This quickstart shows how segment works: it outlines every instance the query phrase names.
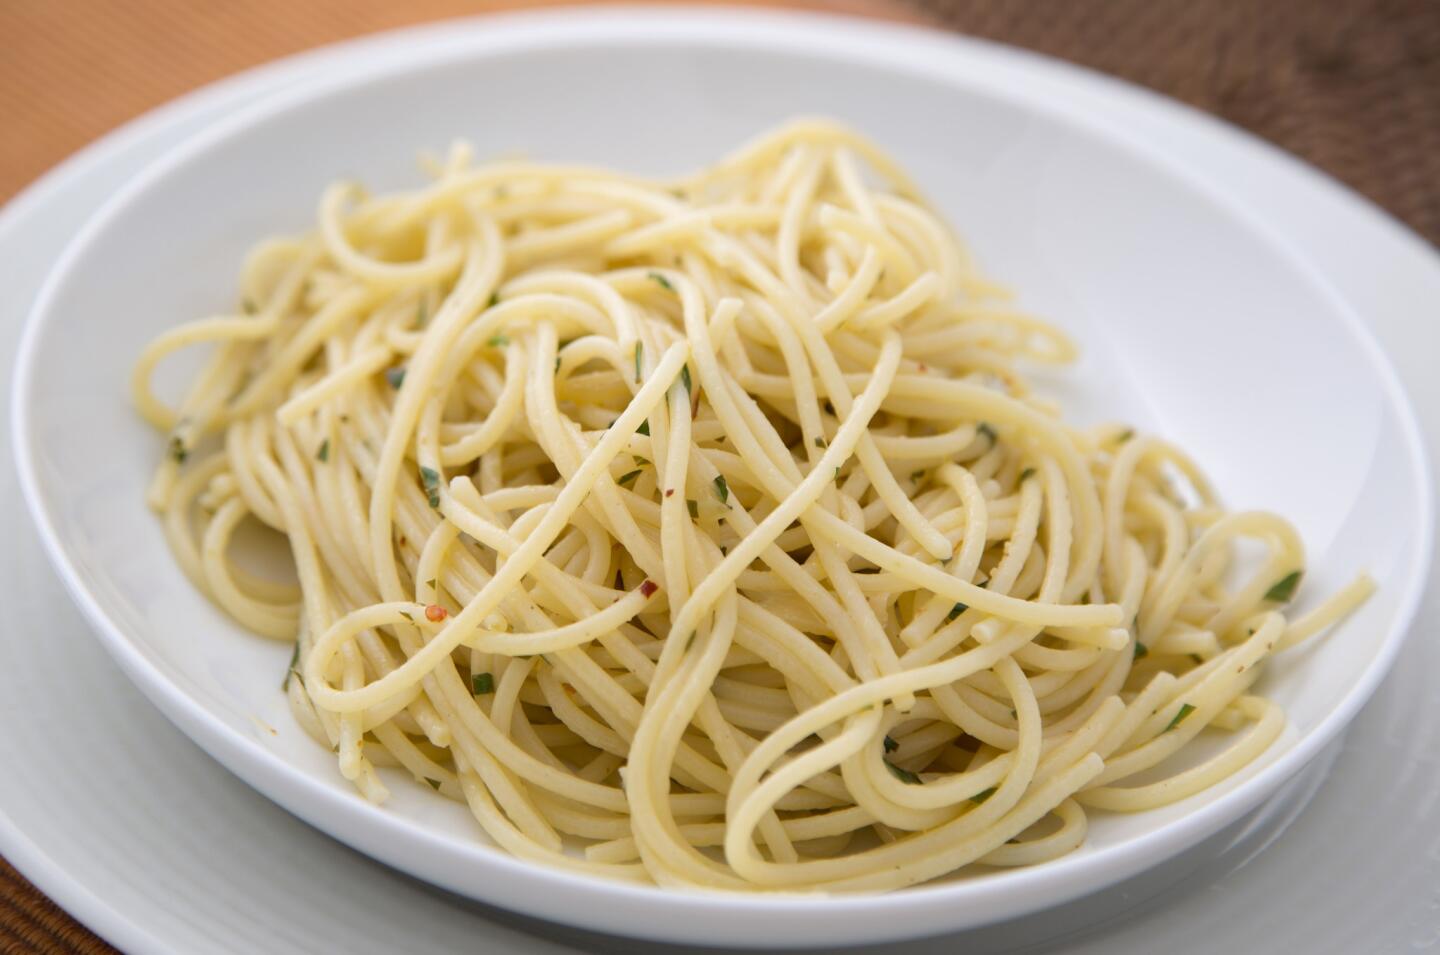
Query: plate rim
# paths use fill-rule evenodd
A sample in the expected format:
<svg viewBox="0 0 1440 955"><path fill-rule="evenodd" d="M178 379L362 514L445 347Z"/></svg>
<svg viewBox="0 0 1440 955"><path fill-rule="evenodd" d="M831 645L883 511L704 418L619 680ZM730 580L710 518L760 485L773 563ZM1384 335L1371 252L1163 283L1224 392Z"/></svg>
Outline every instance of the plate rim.
<svg viewBox="0 0 1440 955"><path fill-rule="evenodd" d="M260 76L389 45L393 57L369 76L315 77L261 97L184 138L170 154L150 163L92 214L58 259L25 319L13 384L12 437L22 490L50 562L105 647L144 695L204 750L271 800L341 841L435 884L453 886L315 820L322 810L357 806L216 720L140 655L82 586L77 569L65 552L37 485L26 417L29 360L41 330L40 317L70 262L119 209L178 165L264 116L414 68L428 34L471 27L441 41L437 60L456 60L508 51L683 37L733 46L737 33L761 28L791 35L804 30L813 50L821 40L838 45L845 56L924 74L953 84L959 80L932 61L934 53L973 54L976 41L933 30L816 13L698 9L583 8L497 14L429 24L336 44L264 65L186 95L99 140L27 189L7 207L0 228L17 218L25 200L57 186L66 170L159 126L170 112L199 111L203 103ZM1059 119L1116 140L1237 217L1330 297L1377 373L1402 430L1414 473L1422 530L1415 543L1415 560L1385 643L1355 685L1312 731L1252 778L1142 840L1143 846L1116 846L1006 878L1003 872L962 887L978 906L1026 885L1054 904L1143 869L1200 840L1251 808L1309 761L1347 725L1391 666L1418 609L1434 541L1427 456L1414 409L1394 368L1365 321L1293 245L1211 182L1104 119L1064 116ZM716 894L637 887L571 874L479 846L505 877L532 880L540 893L556 882L586 895L631 895L642 906L660 898L725 913L799 918L834 914L834 899ZM891 895L846 897L845 909L905 916L957 894L957 885L919 886ZM366 804L354 823L379 825L379 838L402 831L411 844L444 850L456 847L425 828ZM609 924L557 915L552 909L489 899L494 904L563 922L611 931L628 916L611 917ZM1109 862L1118 869L1067 894L1034 884L1070 880L1070 869L1096 870ZM923 67L900 62L888 48L897 42L928 46ZM1024 903L997 906L995 915L966 924L976 925L1043 906ZM921 926L907 933L862 933L867 938L898 938L935 929ZM539 43L524 35L538 26L549 34ZM647 931L645 937L674 939L674 931ZM1029 107L1058 113L1024 93ZM1019 50L1019 54L1054 67L1049 58ZM1108 858L1131 855L1133 867Z"/></svg>

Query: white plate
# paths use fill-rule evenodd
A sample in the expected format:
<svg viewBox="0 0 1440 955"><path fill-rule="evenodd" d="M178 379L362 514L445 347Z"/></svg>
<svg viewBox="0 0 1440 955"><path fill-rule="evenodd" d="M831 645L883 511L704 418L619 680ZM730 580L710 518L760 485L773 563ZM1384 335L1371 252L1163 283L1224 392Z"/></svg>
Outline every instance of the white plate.
<svg viewBox="0 0 1440 955"><path fill-rule="evenodd" d="M1034 69L1023 69L1016 65L1009 56L1001 55L997 56L993 53L982 50L971 49L969 52L974 58L978 58L984 60L987 58L991 58L994 62L985 63L991 68L1001 68L1001 72L1010 71L1015 75L1007 77L1012 81L1019 82L1027 78L1027 73L1044 73L1044 71L1034 71ZM1043 75L1030 76L1030 81L1039 88L1043 88L1045 79L1048 79ZM1285 173L1283 179L1296 179L1296 172L1283 166L1279 168ZM1240 153L1243 157L1244 151L1249 150L1254 154L1254 149L1253 145L1249 145L1242 143L1240 145ZM1184 128L1184 122L1187 122L1193 128L1195 124L1194 120L1189 120L1189 118L1181 117L1181 120L1185 120L1175 128ZM12 839L6 847L8 851L13 854L17 852ZM1341 207L1345 207L1341 200L1336 200L1331 192L1331 203L1341 203ZM1093 86L1100 85L1092 79L1087 79L1086 83ZM1201 130L1201 132L1214 137L1214 134L1210 133L1210 131ZM1246 170L1249 175L1254 177L1254 170ZM1059 72L1063 73L1065 71L1056 71L1056 68L1046 68L1053 72ZM99 684L99 689L104 690L105 688L105 683ZM1361 208L1358 212L1364 213L1368 211ZM1371 224L1371 229L1378 228L1372 222ZM926 42L935 43L937 40L926 40ZM873 30L875 27L864 27L868 30ZM1175 134L1175 130L1169 130L1169 133ZM33 869L33 866L27 866L27 870ZM58 684L58 686L68 686L68 684ZM494 27L487 27L488 30L494 30ZM1391 238L1391 242L1395 242L1395 238ZM104 667L99 667L99 670L104 670ZM1071 84L1077 81L1070 80ZM173 794L177 797L182 794ZM1354 210L1352 210L1352 215L1355 215ZM92 918L98 918L98 916L92 916ZM36 238L33 235L29 238ZM1195 133L1195 135L1200 135L1200 133ZM1222 150L1220 154L1224 154ZM1414 255L1412 251L1410 255ZM1424 265L1428 265L1428 261ZM1390 282L1394 282L1393 278ZM1434 353L1432 349L1430 353ZM152 726L150 730L154 730ZM90 758L94 758L93 754ZM14 765L13 761L10 765ZM1234 148L1233 144L1230 146ZM1273 160L1266 160L1273 162ZM814 30L814 27L810 28ZM1133 98L1133 94L1130 94ZM1344 200L1344 197L1340 198ZM1394 259L1390 260L1394 262ZM104 697L104 694L100 695ZM221 860L223 864L223 860Z"/></svg>
<svg viewBox="0 0 1440 955"><path fill-rule="evenodd" d="M442 53L398 59L360 80L318 84L279 96L187 144L114 199L63 256L38 298L17 363L14 431L22 484L63 578L126 672L192 738L266 795L351 845L450 890L521 912L603 930L694 943L718 938L758 946L887 939L975 926L1057 904L1165 861L1252 810L1335 736L1382 675L1416 602L1429 548L1428 484L1411 415L1373 341L1316 272L1241 208L1102 123L1078 120L919 45L675 23L490 32ZM848 899L700 894L621 885L521 863L488 847L461 807L403 782L384 809L362 802L290 718L276 683L287 654L237 628L194 591L171 559L157 523L140 502L159 444L122 400L132 357L155 334L190 316L222 311L233 297L235 266L257 237L306 224L318 189L341 170L381 188L413 179L413 151L463 134L487 147L657 172L695 166L752 132L793 114L833 114L887 144L966 233L989 268L1078 335L1087 357L1063 390L1080 417L1121 416L1180 439L1211 465L1221 492L1239 507L1283 505L1313 550L1306 576L1317 589L1333 589L1363 566L1377 578L1380 593L1320 647L1280 659L1261 687L1290 713L1290 732L1263 758L1218 789L1157 812L1096 819L1085 848L1053 863L884 896ZM476 101L474 90L511 91Z"/></svg>

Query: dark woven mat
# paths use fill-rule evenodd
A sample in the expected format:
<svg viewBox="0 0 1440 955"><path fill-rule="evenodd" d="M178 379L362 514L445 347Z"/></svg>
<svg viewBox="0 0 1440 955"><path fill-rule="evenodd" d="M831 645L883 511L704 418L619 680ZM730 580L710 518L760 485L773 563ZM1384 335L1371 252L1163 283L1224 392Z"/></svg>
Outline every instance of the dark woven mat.
<svg viewBox="0 0 1440 955"><path fill-rule="evenodd" d="M1383 206L1434 243L1440 243L1440 0L838 0L844 11L927 20L974 35L1033 49L1131 80L1228 119L1319 166ZM0 0L0 35L7 43L0 60L0 111L8 126L0 142L0 199L67 153L145 108L233 70L308 46L409 22L516 4L459 0L309 0L241 0L217 5L151 0L113 5L95 0ZM112 950L48 901L0 859L0 953L98 953ZM191 40L179 56L171 55L178 34ZM826 0L783 0L812 8ZM90 28L72 31L66 25L81 20ZM264 32L242 28L264 23Z"/></svg>

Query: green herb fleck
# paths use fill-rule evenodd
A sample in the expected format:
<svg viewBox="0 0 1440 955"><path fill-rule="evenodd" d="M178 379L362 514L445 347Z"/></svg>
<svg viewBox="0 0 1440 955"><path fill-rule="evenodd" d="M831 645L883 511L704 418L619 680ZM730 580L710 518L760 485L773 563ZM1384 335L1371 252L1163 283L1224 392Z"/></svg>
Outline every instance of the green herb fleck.
<svg viewBox="0 0 1440 955"><path fill-rule="evenodd" d="M1130 428L1126 428L1117 436L1117 443L1124 443L1132 439L1135 434L1134 430Z"/></svg>
<svg viewBox="0 0 1440 955"><path fill-rule="evenodd" d="M386 379L393 389L399 390L402 386L406 375L406 369L403 367L396 367L387 370L385 374Z"/></svg>
<svg viewBox="0 0 1440 955"><path fill-rule="evenodd" d="M242 309L245 314L252 315L258 311L256 304L251 299L247 298L242 301Z"/></svg>
<svg viewBox="0 0 1440 955"><path fill-rule="evenodd" d="M172 435L169 439L167 447L167 454L178 464L183 464L189 456L189 452L184 443L182 438L177 435Z"/></svg>
<svg viewBox="0 0 1440 955"><path fill-rule="evenodd" d="M825 438L817 436L814 440L814 443L817 448L824 449L828 446Z"/></svg>
<svg viewBox="0 0 1440 955"><path fill-rule="evenodd" d="M1036 473L1036 469L1033 467L1027 467L1020 472L1019 478L1019 482L1023 483L1025 481Z"/></svg>
<svg viewBox="0 0 1440 955"><path fill-rule="evenodd" d="M896 778L905 783L913 785L919 785L924 782L918 775L906 769L897 766L886 760L882 760L887 768Z"/></svg>
<svg viewBox="0 0 1440 955"><path fill-rule="evenodd" d="M1285 603L1291 600L1302 578L1303 571L1297 570L1287 575L1273 585L1264 596L1264 600L1279 603Z"/></svg>
<svg viewBox="0 0 1440 955"><path fill-rule="evenodd" d="M1162 732L1168 732L1174 728L1196 709L1193 705L1187 703L1183 703L1175 716Z"/></svg>
<svg viewBox="0 0 1440 955"><path fill-rule="evenodd" d="M992 787L975 794L969 798L969 801L976 804L982 804L996 792L996 788Z"/></svg>
<svg viewBox="0 0 1440 955"><path fill-rule="evenodd" d="M988 423L983 422L977 426L977 434L985 436L992 447L996 444L998 437L996 432L992 426Z"/></svg>
<svg viewBox="0 0 1440 955"><path fill-rule="evenodd" d="M652 271L648 273L648 277L657 282L662 287L668 291L674 292L674 287L670 281L661 273L656 271Z"/></svg>
<svg viewBox="0 0 1440 955"><path fill-rule="evenodd" d="M439 791L442 785L441 781L426 777L425 780L431 787L437 791Z"/></svg>
<svg viewBox="0 0 1440 955"><path fill-rule="evenodd" d="M836 466L834 469L834 480L838 483L840 480L840 467Z"/></svg>
<svg viewBox="0 0 1440 955"><path fill-rule="evenodd" d="M316 454L316 458L322 463L328 462L330 446L330 442L327 437L322 443Z"/></svg>
<svg viewBox="0 0 1440 955"><path fill-rule="evenodd" d="M506 336L502 334L497 334L490 337L487 341L487 345L491 347L504 347L510 344L510 339Z"/></svg>
<svg viewBox="0 0 1440 955"><path fill-rule="evenodd" d="M1144 644L1137 641L1134 646L1132 661L1138 661L1144 658L1149 654L1149 650Z"/></svg>
<svg viewBox="0 0 1440 955"><path fill-rule="evenodd" d="M954 620L970 608L966 604L957 602L948 613L945 619L947 623Z"/></svg>
<svg viewBox="0 0 1440 955"><path fill-rule="evenodd" d="M486 695L494 692L494 679L492 674L487 672L472 675L472 690L474 695Z"/></svg>
<svg viewBox="0 0 1440 955"><path fill-rule="evenodd" d="M722 504L728 504L729 491L727 482L723 475L718 475L712 482L716 494Z"/></svg>
<svg viewBox="0 0 1440 955"><path fill-rule="evenodd" d="M437 578L432 578L427 581L427 585L431 590L435 590L437 586Z"/></svg>
<svg viewBox="0 0 1440 955"><path fill-rule="evenodd" d="M915 482L918 483L923 480L926 473L925 469L922 469L911 472L910 479Z"/></svg>
<svg viewBox="0 0 1440 955"><path fill-rule="evenodd" d="M288 691L288 687L292 676L301 679L303 685L303 678L298 669L299 653L300 649L298 640L294 645L286 673L281 685L282 691Z"/></svg>
<svg viewBox="0 0 1440 955"><path fill-rule="evenodd" d="M693 499L687 499L687 508L692 519L698 519L699 514L698 501Z"/></svg>
<svg viewBox="0 0 1440 955"><path fill-rule="evenodd" d="M635 383L640 384L642 377L643 343L637 341L634 356L634 361Z"/></svg>
<svg viewBox="0 0 1440 955"><path fill-rule="evenodd" d="M687 365L682 365L680 373L680 378L687 395L690 395L692 391L692 382L690 373Z"/></svg>
<svg viewBox="0 0 1440 955"><path fill-rule="evenodd" d="M638 476L642 473L640 469L635 469L623 475L616 482L622 486L628 486L634 483Z"/></svg>
<svg viewBox="0 0 1440 955"><path fill-rule="evenodd" d="M891 737L888 734L884 736L883 741L884 752L888 754L892 753L899 748L899 744Z"/></svg>
<svg viewBox="0 0 1440 955"><path fill-rule="evenodd" d="M648 423L648 419L645 419L637 429L637 433L646 436L651 436L650 428Z"/></svg>
<svg viewBox="0 0 1440 955"><path fill-rule="evenodd" d="M440 502L439 489L440 474L432 468L421 466L419 471L423 486L426 493L429 505L433 508L438 508Z"/></svg>
<svg viewBox="0 0 1440 955"><path fill-rule="evenodd" d="M561 358L557 353L554 363L554 372L557 373L559 372L561 365Z"/></svg>

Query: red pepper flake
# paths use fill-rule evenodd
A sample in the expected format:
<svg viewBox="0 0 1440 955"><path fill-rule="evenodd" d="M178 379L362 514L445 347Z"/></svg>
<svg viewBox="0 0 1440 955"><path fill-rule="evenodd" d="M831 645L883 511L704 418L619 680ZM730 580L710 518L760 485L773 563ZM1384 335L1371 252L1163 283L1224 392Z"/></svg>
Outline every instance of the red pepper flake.
<svg viewBox="0 0 1440 955"><path fill-rule="evenodd" d="M639 590L643 597L649 598L659 589L657 584L652 581L647 579L640 585Z"/></svg>
<svg viewBox="0 0 1440 955"><path fill-rule="evenodd" d="M674 494L674 489L673 488L669 489L665 489L664 496L668 498Z"/></svg>
<svg viewBox="0 0 1440 955"><path fill-rule="evenodd" d="M425 609L425 615L427 619L432 622L439 622L444 620L448 615L448 610L443 606L436 604L430 604Z"/></svg>

